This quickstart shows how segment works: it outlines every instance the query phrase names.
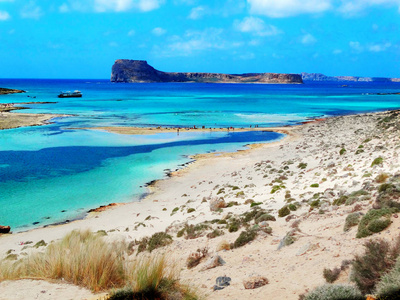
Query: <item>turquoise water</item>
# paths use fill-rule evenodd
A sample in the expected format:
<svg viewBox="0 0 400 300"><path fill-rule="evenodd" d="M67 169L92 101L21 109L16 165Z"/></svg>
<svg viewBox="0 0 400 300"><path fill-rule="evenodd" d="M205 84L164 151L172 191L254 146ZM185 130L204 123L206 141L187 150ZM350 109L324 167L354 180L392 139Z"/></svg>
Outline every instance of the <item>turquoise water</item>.
<svg viewBox="0 0 400 300"><path fill-rule="evenodd" d="M28 90L26 94L0 96L0 103L16 103L32 101L50 101L58 103L29 105L31 113L58 113L74 115L67 118L57 118L49 125L0 131L0 225L11 225L14 231L19 231L82 217L88 209L114 202L138 201L146 192L145 184L153 180L163 178L169 170L175 170L190 161L189 155L217 151L236 151L251 143L270 141L282 138L280 134L268 132L186 132L137 136L121 135L100 131L70 129L100 126L185 126L225 127L274 126L295 124L311 118L396 108L400 106L400 95L376 95L376 93L391 93L400 91L400 84L355 84L345 89L339 84L267 85L218 84L117 84L102 80L0 80L0 86ZM56 97L60 90L82 90L84 98L60 99Z"/></svg>

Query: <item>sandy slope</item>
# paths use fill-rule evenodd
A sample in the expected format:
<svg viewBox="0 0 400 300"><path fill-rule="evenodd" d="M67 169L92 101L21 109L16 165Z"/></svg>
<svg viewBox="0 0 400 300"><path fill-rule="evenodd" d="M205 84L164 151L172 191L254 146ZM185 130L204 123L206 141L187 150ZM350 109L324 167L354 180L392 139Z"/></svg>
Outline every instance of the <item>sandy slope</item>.
<svg viewBox="0 0 400 300"><path fill-rule="evenodd" d="M377 127L377 122L386 113L337 117L292 128L290 137L278 143L256 147L250 151L215 156L207 155L165 180L157 182L153 193L141 202L115 207L101 213L93 213L88 218L65 225L39 229L0 237L0 254L4 255L7 250L12 249L14 253L20 253L26 241L36 242L43 239L47 242L57 239L74 229L107 230L109 240L122 239L130 241L167 229L175 239L171 245L158 251L164 252L182 268L181 279L195 285L210 299L297 299L298 295L323 283L322 271L324 267L337 267L345 259L351 259L355 253L362 251L364 239L355 239L356 227L347 232L343 232L344 219L356 204L336 207L330 204L341 195L369 187L369 194L363 201L357 202L364 213L370 208L376 196L374 177L383 172L394 176L400 169L397 149L400 139L395 129L384 130ZM176 232L186 223L197 224L206 220L226 218L229 213L238 214L248 211L251 207L244 202L249 198L262 203L260 207L271 210L277 221L268 223L273 229L272 235L261 234L252 242L238 249L218 251L226 265L200 272L204 262L189 271L185 266L186 258L198 248L209 247L209 253L215 252L219 243L224 240L232 243L241 232L228 233L224 225L212 225L225 230L225 235L210 240L205 236L190 240L176 237ZM277 217L277 210L285 204L285 191L290 191L291 197L302 206L290 214L294 216L290 221ZM295 220L300 220L299 231L293 244L277 250L279 242L286 234ZM253 275L260 275L268 278L269 284L255 290L245 290L242 281ZM210 212L210 201L222 195L227 202L236 201L240 204L215 212ZM392 239L399 232L400 220L392 217L393 222L390 227L376 236ZM231 286L219 291L212 292L216 277L224 275L232 277ZM273 181L280 177L285 187L272 194ZM310 203L317 192L321 203L320 207L310 211ZM380 155L383 159L383 165L371 167L371 162ZM9 292L10 286L1 284L0 294ZM18 299L32 299L31 289L25 289L26 296ZM308 164L304 170L298 167L300 162ZM364 152L355 154L362 143ZM338 154L342 146L347 150L343 155ZM341 281L348 282L347 276L343 275ZM187 208L195 208L194 212L188 213ZM35 251L28 247L24 252ZM172 215L175 206L179 210ZM216 195L222 187L224 192ZM319 187L310 187L317 182ZM241 190L245 195L236 194ZM24 289L22 283L19 289ZM368 138L372 140L364 142Z"/></svg>

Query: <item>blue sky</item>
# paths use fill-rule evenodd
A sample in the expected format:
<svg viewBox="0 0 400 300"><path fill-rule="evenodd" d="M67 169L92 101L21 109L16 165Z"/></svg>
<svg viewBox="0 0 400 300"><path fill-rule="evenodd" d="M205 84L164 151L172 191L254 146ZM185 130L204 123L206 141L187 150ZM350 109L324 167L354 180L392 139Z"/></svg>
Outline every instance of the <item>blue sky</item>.
<svg viewBox="0 0 400 300"><path fill-rule="evenodd" d="M165 71L219 72L223 73L272 72L288 73L315 72L333 75L400 77L400 0L214 0L47 0L0 0L0 78L109 78L113 62L120 58L146 60L157 69Z"/></svg>

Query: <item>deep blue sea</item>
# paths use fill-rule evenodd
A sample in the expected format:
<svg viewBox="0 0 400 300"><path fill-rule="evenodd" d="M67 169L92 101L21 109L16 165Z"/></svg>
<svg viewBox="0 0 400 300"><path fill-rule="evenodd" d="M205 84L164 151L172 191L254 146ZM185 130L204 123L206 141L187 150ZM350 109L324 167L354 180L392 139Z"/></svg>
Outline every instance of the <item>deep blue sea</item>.
<svg viewBox="0 0 400 300"><path fill-rule="evenodd" d="M53 124L0 131L0 225L10 225L15 232L83 217L88 209L115 202L138 201L146 192L145 183L163 178L169 170L175 170L190 161L189 155L220 151L236 151L248 144L281 139L282 135L270 132L240 132L224 131L167 133L151 135L121 135L95 130L75 129L102 126L143 126L218 127L281 126L295 124L313 118L400 108L400 95L378 94L400 92L400 83L306 83L302 85L220 84L167 83L143 84L112 83L107 80L0 79L0 87L23 89L28 93L0 96L0 103L11 103L48 101L57 103L23 105L30 107L29 113L47 113L68 114L74 116L53 119ZM57 98L59 91L80 90L83 94L82 98Z"/></svg>

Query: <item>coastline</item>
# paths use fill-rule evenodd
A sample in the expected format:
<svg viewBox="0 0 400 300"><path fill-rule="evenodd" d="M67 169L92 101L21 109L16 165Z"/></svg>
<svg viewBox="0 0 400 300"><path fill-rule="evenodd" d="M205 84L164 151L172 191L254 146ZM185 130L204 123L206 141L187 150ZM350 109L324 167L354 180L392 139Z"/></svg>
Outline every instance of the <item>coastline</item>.
<svg viewBox="0 0 400 300"><path fill-rule="evenodd" d="M400 140L394 130L383 130L378 127L381 121L399 113L395 110L382 112L341 116L297 126L283 128L293 134L275 143L258 145L249 150L236 152L228 155L203 155L196 157L196 161L166 178L155 182L151 187L153 192L141 201L109 209L103 212L90 214L87 218L62 225L52 226L0 237L0 256L11 248L19 255L26 241L38 242L43 239L48 243L61 237L72 230L89 228L93 231L103 230L108 233L107 240L123 239L129 241L152 235L156 232L167 230L174 237L174 243L159 252L168 252L181 265L185 263L184 258L197 249L206 246L214 253L219 253L227 263L223 266L200 272L202 266L182 271L181 278L191 278L193 283L197 283L211 300L232 297L262 299L279 295L287 299L297 299L299 294L323 283L322 271L323 267L334 267L361 249L364 240L355 238L355 228L343 233L343 224L346 216L358 203L363 213L372 206L376 193L371 188L370 199L347 206L333 206L329 203L342 193L347 194L364 188L367 184L377 186L372 179L384 171L392 176L400 171L400 166L396 148ZM229 214L238 215L249 210L250 206L244 202L250 198L275 215L285 202L285 190L289 190L292 197L302 205L290 214L294 218L277 218L277 222L268 222L273 230L271 235L262 235L246 246L233 250L216 251L218 244L224 240L233 241L240 232L228 233L214 239L209 239L204 236L191 240L176 237L176 233L185 223L194 224L218 218L224 219ZM301 233L294 244L277 251L278 244L290 228L293 220L301 220ZM270 284L256 290L245 290L241 281L253 273L265 276L270 280ZM239 203L220 212L210 212L209 205L222 187L226 190L223 194L226 202L235 201ZM232 286L223 290L212 293L210 286L215 278L223 274L232 277ZM284 170L283 166L288 167L285 182L285 188L272 194L271 189L279 169ZM399 219L393 219L392 225L379 236L391 239L400 225ZM320 193L322 215L317 209L310 210L309 201L316 193ZM371 161L378 156L384 157L383 165L371 167ZM245 194L238 196L231 186L237 186ZM341 147L346 148L346 154L338 154ZM303 170L297 166L301 163L308 164ZM29 248L23 251L29 253L37 250ZM361 144L363 152L356 154ZM314 183L318 183L320 187L309 187ZM194 208L195 212L189 213L187 208ZM175 207L179 208L176 213L172 212ZM348 282L345 276L341 281ZM288 271L292 275L287 278ZM364 177L368 172L370 177Z"/></svg>
<svg viewBox="0 0 400 300"><path fill-rule="evenodd" d="M51 120L58 117L65 117L69 115L53 114L43 114L21 113L16 113L11 111L20 110L25 110L30 108L20 106L15 106L15 104L34 104L55 103L53 102L24 102L22 103L0 104L0 130L12 129L16 128L34 126L39 126L43 125L50 124Z"/></svg>

